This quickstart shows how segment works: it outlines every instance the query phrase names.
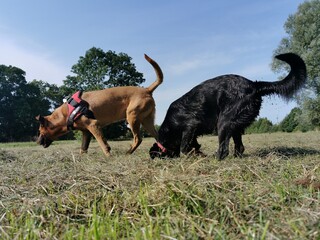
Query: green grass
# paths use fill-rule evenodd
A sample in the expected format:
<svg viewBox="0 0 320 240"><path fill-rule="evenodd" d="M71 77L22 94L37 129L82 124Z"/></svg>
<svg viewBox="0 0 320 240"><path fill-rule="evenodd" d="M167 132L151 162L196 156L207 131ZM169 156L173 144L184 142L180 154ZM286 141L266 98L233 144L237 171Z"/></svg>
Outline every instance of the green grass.
<svg viewBox="0 0 320 240"><path fill-rule="evenodd" d="M208 136L199 138L203 151L209 155L205 158L184 156L173 160L149 160L148 149L153 144L153 139L146 139L134 154L129 156L124 154L129 147L130 141L109 142L112 148L112 157L106 159L95 141L90 147L88 155L79 155L80 141L58 142L46 149L35 144L0 144L0 239L320 239L320 192L318 184L320 179L320 132L286 134L282 133L245 135L244 142L246 149L244 158L240 159L230 156L220 163L212 156L218 145L216 137Z"/></svg>

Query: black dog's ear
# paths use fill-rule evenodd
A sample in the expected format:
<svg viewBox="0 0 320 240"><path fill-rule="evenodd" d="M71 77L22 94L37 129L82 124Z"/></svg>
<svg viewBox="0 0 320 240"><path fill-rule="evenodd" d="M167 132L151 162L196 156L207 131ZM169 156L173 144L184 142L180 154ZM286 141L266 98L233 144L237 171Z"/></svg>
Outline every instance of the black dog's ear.
<svg viewBox="0 0 320 240"><path fill-rule="evenodd" d="M41 125L44 125L46 120L45 119L43 116L39 115L35 117L37 121L39 121Z"/></svg>
<svg viewBox="0 0 320 240"><path fill-rule="evenodd" d="M162 152L160 148L157 144L158 143L154 143L152 147L150 148L149 153L149 154L151 158L152 159L157 158L155 157L161 158Z"/></svg>

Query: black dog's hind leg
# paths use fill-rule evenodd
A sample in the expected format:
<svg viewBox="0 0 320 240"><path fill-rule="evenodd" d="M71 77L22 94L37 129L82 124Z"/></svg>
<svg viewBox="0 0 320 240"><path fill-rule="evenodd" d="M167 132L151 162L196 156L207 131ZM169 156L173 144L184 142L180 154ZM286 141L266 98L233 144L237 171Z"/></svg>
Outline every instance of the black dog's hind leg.
<svg viewBox="0 0 320 240"><path fill-rule="evenodd" d="M235 146L234 151L234 157L242 157L243 153L245 149L243 144L242 141L242 135L241 131L237 131L233 133L232 137L234 141Z"/></svg>

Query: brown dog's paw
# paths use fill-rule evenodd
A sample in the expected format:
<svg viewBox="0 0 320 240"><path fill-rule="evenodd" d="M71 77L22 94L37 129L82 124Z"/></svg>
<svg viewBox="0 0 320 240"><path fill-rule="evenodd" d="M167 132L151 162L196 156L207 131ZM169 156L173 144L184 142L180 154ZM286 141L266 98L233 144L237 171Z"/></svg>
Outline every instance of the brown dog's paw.
<svg viewBox="0 0 320 240"><path fill-rule="evenodd" d="M80 154L82 155L83 154L87 154L88 152L89 151L80 149Z"/></svg>

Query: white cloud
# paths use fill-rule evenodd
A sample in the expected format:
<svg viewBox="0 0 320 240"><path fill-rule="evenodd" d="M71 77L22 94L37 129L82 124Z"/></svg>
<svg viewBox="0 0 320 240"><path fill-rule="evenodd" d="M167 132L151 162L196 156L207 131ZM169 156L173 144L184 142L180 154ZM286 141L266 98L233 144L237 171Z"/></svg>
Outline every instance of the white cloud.
<svg viewBox="0 0 320 240"><path fill-rule="evenodd" d="M198 54L185 59L177 63L174 63L169 66L168 71L173 75L179 75L188 74L188 72L193 72L202 68L207 70L210 69L217 69L222 66L230 64L233 60L229 57L220 53L214 52L212 54L202 53L202 55Z"/></svg>
<svg viewBox="0 0 320 240"><path fill-rule="evenodd" d="M202 61L199 59L187 59L189 60L182 61L176 64L172 65L169 69L170 72L175 75L179 75L185 73L185 72L193 70L197 68L202 65Z"/></svg>
<svg viewBox="0 0 320 240"><path fill-rule="evenodd" d="M51 83L62 84L62 80L69 74L70 70L58 63L50 54L45 51L36 50L36 51L30 49L34 49L33 47L29 47L27 43L24 45L19 43L13 39L6 38L0 34L0 64L7 65L11 65L20 68L26 72L26 80L30 81L34 79L41 80Z"/></svg>
<svg viewBox="0 0 320 240"><path fill-rule="evenodd" d="M241 75L251 80L260 80L262 76L270 75L271 73L271 71L269 65L265 63L260 63L262 64L256 64L248 66L246 66L240 70L237 74ZM267 81L273 79L264 79Z"/></svg>

